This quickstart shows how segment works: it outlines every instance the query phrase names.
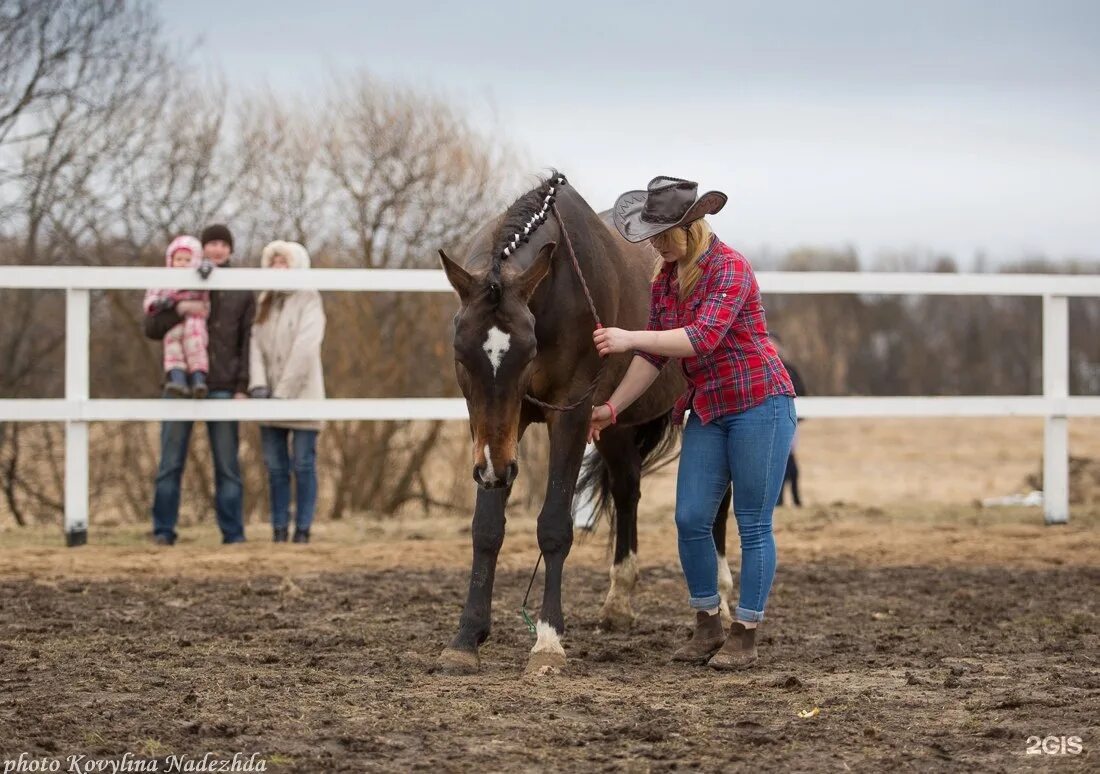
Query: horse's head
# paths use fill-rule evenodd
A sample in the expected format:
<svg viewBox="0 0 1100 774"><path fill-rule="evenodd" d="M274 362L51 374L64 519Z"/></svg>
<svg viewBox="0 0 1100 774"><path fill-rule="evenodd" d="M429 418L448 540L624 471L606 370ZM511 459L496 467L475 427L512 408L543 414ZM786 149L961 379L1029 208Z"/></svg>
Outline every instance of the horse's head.
<svg viewBox="0 0 1100 774"><path fill-rule="evenodd" d="M537 347L534 317L528 304L536 288L548 273L555 242L546 242L537 248L535 259L524 269L498 265L478 274L470 273L440 250L441 261L449 281L460 297L460 307L454 319L454 350L457 381L467 401L473 441L473 478L480 487L487 489L510 486L518 474L517 454L519 421L523 398L530 384Z"/></svg>

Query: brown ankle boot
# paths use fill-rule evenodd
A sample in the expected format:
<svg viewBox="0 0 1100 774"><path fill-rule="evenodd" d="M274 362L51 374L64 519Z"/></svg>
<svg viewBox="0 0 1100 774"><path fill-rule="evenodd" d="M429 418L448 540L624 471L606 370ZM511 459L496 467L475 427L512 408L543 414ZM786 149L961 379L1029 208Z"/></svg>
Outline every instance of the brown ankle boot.
<svg viewBox="0 0 1100 774"><path fill-rule="evenodd" d="M675 662L704 663L721 647L725 639L720 615L711 615L703 610L696 613L696 624L689 641L676 650L670 659Z"/></svg>
<svg viewBox="0 0 1100 774"><path fill-rule="evenodd" d="M755 638L756 628L747 628L740 622L735 621L731 626L729 634L722 648L709 660L708 665L716 670L737 670L749 667L757 660L757 653L755 645Z"/></svg>

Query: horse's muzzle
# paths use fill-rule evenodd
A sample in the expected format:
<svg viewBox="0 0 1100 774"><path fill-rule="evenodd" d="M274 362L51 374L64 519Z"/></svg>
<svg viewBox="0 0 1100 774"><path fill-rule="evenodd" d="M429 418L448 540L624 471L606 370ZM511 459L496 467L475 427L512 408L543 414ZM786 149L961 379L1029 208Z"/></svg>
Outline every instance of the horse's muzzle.
<svg viewBox="0 0 1100 774"><path fill-rule="evenodd" d="M505 468L502 475L490 474L488 465L474 465L473 472L473 477L478 486L487 490L508 487L512 485L518 475L518 465L517 461L512 461Z"/></svg>

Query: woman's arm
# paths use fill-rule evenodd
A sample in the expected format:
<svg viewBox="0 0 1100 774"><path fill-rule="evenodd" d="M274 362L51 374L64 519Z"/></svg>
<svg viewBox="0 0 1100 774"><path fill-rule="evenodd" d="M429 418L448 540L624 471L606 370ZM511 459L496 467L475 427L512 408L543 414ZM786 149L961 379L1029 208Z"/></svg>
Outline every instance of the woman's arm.
<svg viewBox="0 0 1100 774"><path fill-rule="evenodd" d="M635 356L632 360L625 375L611 396L607 401L614 405L616 412L620 412L624 410L640 397L652 384L661 372L642 357Z"/></svg>
<svg viewBox="0 0 1100 774"><path fill-rule="evenodd" d="M616 328L597 329L593 337L600 355L636 350L655 356L684 358L704 355L713 351L723 339L742 308L755 289L755 278L746 260L726 261L709 281L705 299L698 309L693 323L685 327L667 330L653 330L653 324L646 331L632 331Z"/></svg>
<svg viewBox="0 0 1100 774"><path fill-rule="evenodd" d="M660 373L660 369L641 356L634 356L625 375L609 399L607 403L593 408L589 432L589 441L598 440L601 431L615 420L620 412L624 410L646 391Z"/></svg>
<svg viewBox="0 0 1100 774"><path fill-rule="evenodd" d="M698 354L695 350L685 328L677 328L672 330L658 331L638 331L630 332L630 337L632 341L631 349L644 351L655 355L678 358L692 357Z"/></svg>
<svg viewBox="0 0 1100 774"><path fill-rule="evenodd" d="M260 346L259 339L255 334L255 330L250 330L249 359L249 376L248 393L252 394L252 390L269 390L268 380L263 353ZM257 326L253 325L253 329Z"/></svg>
<svg viewBox="0 0 1100 774"><path fill-rule="evenodd" d="M692 357L697 354L685 329L631 331L618 328L601 328L594 333L594 342L601 356L634 350L663 358L673 357L677 358Z"/></svg>
<svg viewBox="0 0 1100 774"><path fill-rule="evenodd" d="M307 305L302 309L284 366L277 384L269 385L276 397L294 398L299 397L304 387L308 383L314 363L320 360L321 350L326 324L326 319L320 294L315 291L297 291L310 294Z"/></svg>

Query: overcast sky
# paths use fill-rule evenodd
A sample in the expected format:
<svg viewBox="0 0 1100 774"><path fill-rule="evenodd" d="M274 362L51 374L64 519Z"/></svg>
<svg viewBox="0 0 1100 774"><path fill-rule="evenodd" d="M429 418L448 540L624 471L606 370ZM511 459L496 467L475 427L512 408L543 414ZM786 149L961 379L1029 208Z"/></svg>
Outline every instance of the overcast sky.
<svg viewBox="0 0 1100 774"><path fill-rule="evenodd" d="M713 222L724 240L747 251L804 245L855 246L868 258L884 251L913 249L952 253L966 265L979 250L998 262L1040 252L1055 258L1100 256L1100 2L847 0L782 2L611 2L564 0L543 3L471 1L354 2L350 0L165 0L158 5L171 36L200 44L197 59L220 69L233 89L265 84L277 93L305 93L322 85L331 73L360 69L446 95L524 151L526 173L558 167L597 209L608 208L621 190L642 187L656 173L687 177L729 193L729 205Z"/></svg>

